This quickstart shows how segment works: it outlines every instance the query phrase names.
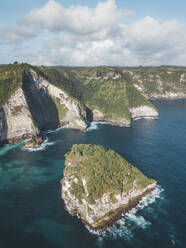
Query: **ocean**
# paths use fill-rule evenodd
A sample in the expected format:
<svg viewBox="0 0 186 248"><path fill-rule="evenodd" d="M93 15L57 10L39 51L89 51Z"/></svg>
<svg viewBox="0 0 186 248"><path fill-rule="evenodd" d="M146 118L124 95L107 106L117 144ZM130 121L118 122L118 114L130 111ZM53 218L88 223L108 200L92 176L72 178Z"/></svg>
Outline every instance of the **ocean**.
<svg viewBox="0 0 186 248"><path fill-rule="evenodd" d="M186 100L182 99L175 100L153 100L159 111L159 119L141 119L133 121L131 127L122 127L105 124L92 123L87 131L72 130L64 128L60 128L54 132L50 131L45 133L46 141L39 149L24 149L24 142L0 147L0 248L98 248L182 248L186 248ZM91 231L76 217L70 216L66 210L61 195L61 186L60 181L63 176L64 162L64 154L70 150L72 145L79 143L101 144L116 151L148 176L158 181L158 185L152 193L141 200L137 207L133 209L106 231L100 233Z"/></svg>

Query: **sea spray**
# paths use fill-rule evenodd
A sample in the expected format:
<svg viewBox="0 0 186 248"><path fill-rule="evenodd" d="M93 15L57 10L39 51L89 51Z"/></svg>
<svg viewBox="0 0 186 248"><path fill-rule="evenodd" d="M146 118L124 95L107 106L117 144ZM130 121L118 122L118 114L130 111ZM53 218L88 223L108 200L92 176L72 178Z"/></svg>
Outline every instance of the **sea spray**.
<svg viewBox="0 0 186 248"><path fill-rule="evenodd" d="M93 234L107 238L115 239L119 238L130 239L134 236L132 232L136 227L144 229L151 225L151 222L147 220L142 216L137 214L138 211L143 209L143 208L147 207L152 204L158 199L164 199L161 195L161 193L165 190L159 185L157 185L153 191L149 194L143 197L135 208L134 208L127 213L111 227L105 230L101 230L97 231L90 229L86 224L86 228Z"/></svg>
<svg viewBox="0 0 186 248"><path fill-rule="evenodd" d="M90 131L99 129L99 126L103 125L107 125L121 127L130 127L130 125L120 125L112 123L107 122L103 122L99 121L101 122L91 122L90 126L85 130L85 132L89 132Z"/></svg>
<svg viewBox="0 0 186 248"><path fill-rule="evenodd" d="M48 142L48 138L47 137L41 145L38 145L32 148L27 148L23 146L22 149L22 150L26 150L30 152L33 152L45 150L47 146L50 146L55 144L55 142Z"/></svg>
<svg viewBox="0 0 186 248"><path fill-rule="evenodd" d="M63 125L65 126L62 126L56 129L44 131L41 132L44 134L48 134L57 132L63 129L66 129L70 127L67 125Z"/></svg>
<svg viewBox="0 0 186 248"><path fill-rule="evenodd" d="M133 119L133 121L140 120L142 119L151 121L152 120L157 120L159 118L157 117L137 117Z"/></svg>

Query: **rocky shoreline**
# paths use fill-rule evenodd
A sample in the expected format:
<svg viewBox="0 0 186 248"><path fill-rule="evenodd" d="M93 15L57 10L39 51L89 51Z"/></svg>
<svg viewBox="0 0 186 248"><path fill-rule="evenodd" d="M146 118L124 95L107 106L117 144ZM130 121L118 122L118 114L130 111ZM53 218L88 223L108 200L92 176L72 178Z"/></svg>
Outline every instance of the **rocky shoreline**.
<svg viewBox="0 0 186 248"><path fill-rule="evenodd" d="M127 212L136 206L143 197L151 192L155 189L157 182L153 179L146 176L114 151L102 146L87 144L81 144L77 145L73 145L71 151L65 155L65 166L64 175L61 181L62 186L61 191L61 198L64 200L66 208L70 215L79 215L82 221L92 229L95 230L102 230L110 226Z"/></svg>
<svg viewBox="0 0 186 248"><path fill-rule="evenodd" d="M103 231L107 229L108 228L112 227L115 222L121 219L124 215L137 206L144 196L148 195L149 194L156 189L155 188L155 187L145 191L144 193L130 200L130 201L128 204L124 205L113 211L112 211L106 215L101 219L104 219L97 224L96 222L94 225L91 225L79 215L79 216L84 224L88 226L91 230L96 231ZM74 213L74 215L76 214L78 213ZM109 217L109 222L108 220ZM104 220L107 219L106 221Z"/></svg>

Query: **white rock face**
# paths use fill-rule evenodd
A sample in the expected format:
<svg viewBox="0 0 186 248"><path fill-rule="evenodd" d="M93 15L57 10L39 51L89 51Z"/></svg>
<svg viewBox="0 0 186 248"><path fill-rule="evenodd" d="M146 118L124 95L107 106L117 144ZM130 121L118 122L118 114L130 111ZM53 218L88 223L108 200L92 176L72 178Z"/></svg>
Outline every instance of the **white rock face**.
<svg viewBox="0 0 186 248"><path fill-rule="evenodd" d="M9 99L2 107L2 109L0 112L0 142L4 141L5 140L12 139L16 140L24 138L23 136L28 137L30 137L39 133L38 129L34 124L23 92L22 89L18 89Z"/></svg>
<svg viewBox="0 0 186 248"><path fill-rule="evenodd" d="M186 94L181 92L176 93L170 92L166 92L163 94L155 94L151 97L154 98L164 98L171 99L182 98L186 98Z"/></svg>
<svg viewBox="0 0 186 248"><path fill-rule="evenodd" d="M93 121L98 122L106 122L108 123L117 125L122 126L130 126L130 120L124 119L126 118L114 119L115 120L111 119L105 118L103 113L100 111L96 109L95 109L91 112L93 112Z"/></svg>
<svg viewBox="0 0 186 248"><path fill-rule="evenodd" d="M70 192L72 180L72 178L65 175L62 185L62 199L65 201L66 207L69 213L73 215L76 213L80 214L81 218L93 226L98 221L111 211L117 210L120 207L129 203L130 199L135 198L141 195L146 192L146 191L154 188L156 184L154 183L142 189L136 189L134 185L130 192L127 193L129 194L124 193L117 195L115 195L116 201L115 203L112 202L110 198L109 194L104 194L100 199L96 200L96 204L90 204L84 199L83 198L81 205L79 202L77 198ZM84 179L82 180L85 190L85 192L88 192L86 188L86 182Z"/></svg>
<svg viewBox="0 0 186 248"><path fill-rule="evenodd" d="M143 117L156 117L158 116L158 112L155 109L148 106L141 106L139 107L130 108L129 110L131 115L132 120L133 119Z"/></svg>
<svg viewBox="0 0 186 248"><path fill-rule="evenodd" d="M63 119L59 121L68 123L68 127L71 128L82 129L86 129L87 125L85 121L86 119L86 115L85 111L81 106L79 102L68 95L62 90L49 83L49 82L38 75L37 74L34 70L30 69L30 75L38 90L43 90L54 99L58 99L60 103L60 104L64 105L67 110Z"/></svg>
<svg viewBox="0 0 186 248"><path fill-rule="evenodd" d="M0 111L0 142L6 141L11 139L13 141L24 139L33 136L37 135L39 133L39 129L37 126L37 119L42 119L43 124L47 124L49 121L54 122L57 120L53 120L54 115L50 116L50 114L47 115L48 110L48 106L46 106L42 103L48 102L42 100L48 96L52 99L57 99L60 104L65 107L66 111L64 116L62 120L58 120L56 121L67 123L69 128L85 129L87 126L86 121L86 114L84 109L77 100L70 97L63 91L54 86L47 81L42 78L43 77L38 76L36 72L31 69L30 74L31 81L28 85L28 95L31 94L35 97L32 100L36 106L36 108L41 108L41 112L42 116L38 114L36 114L33 119L33 114L31 110L31 106L33 102L30 104L25 93L21 88L16 91L8 100L2 107ZM53 100L53 106L55 103Z"/></svg>

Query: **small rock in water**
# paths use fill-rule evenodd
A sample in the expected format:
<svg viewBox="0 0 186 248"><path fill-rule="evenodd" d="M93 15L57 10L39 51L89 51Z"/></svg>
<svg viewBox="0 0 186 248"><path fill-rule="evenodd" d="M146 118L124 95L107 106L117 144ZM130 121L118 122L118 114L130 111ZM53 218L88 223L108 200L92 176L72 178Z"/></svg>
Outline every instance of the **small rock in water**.
<svg viewBox="0 0 186 248"><path fill-rule="evenodd" d="M42 136L33 136L31 139L26 142L25 147L26 148L33 148L39 146L43 143L44 140Z"/></svg>

